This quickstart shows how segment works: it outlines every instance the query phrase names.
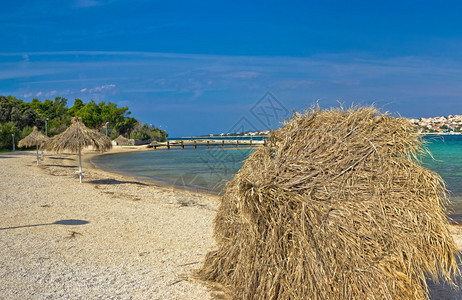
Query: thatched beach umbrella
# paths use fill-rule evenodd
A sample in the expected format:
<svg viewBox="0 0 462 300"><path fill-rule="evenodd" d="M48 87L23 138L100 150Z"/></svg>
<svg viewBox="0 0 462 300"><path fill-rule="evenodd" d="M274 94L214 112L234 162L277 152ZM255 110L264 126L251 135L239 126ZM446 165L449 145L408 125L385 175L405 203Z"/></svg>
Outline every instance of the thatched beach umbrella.
<svg viewBox="0 0 462 300"><path fill-rule="evenodd" d="M448 229L449 224L443 205L448 201L444 184L440 176L421 166L418 159L423 150L421 138L414 133L408 120L381 114L373 107L324 110L315 109L304 114L296 114L280 129L271 134L268 145L257 149L249 158L227 187L214 222L214 235L219 249L209 253L199 274L200 278L224 285L235 299L421 299L428 298L427 278L442 279L450 283L458 271L456 260L456 246Z"/></svg>
<svg viewBox="0 0 462 300"><path fill-rule="evenodd" d="M28 136L23 139L19 141L18 146L21 147L27 147L36 146L37 164L38 166L39 164L39 147L41 147L49 138L44 135L39 131L38 130L36 126L34 126L33 130Z"/></svg>
<svg viewBox="0 0 462 300"><path fill-rule="evenodd" d="M80 182L82 182L82 172L83 174L81 163L81 150L91 145L95 150L103 152L113 147L112 146L110 139L106 136L86 127L79 118L73 118L73 122L70 127L60 134L53 137L45 144L45 148L50 151L57 152L61 152L66 150L79 154L79 171L76 171L79 175Z"/></svg>
<svg viewBox="0 0 462 300"><path fill-rule="evenodd" d="M116 144L119 145L128 145L129 140L125 137L123 135L119 135L115 140L114 138L114 142L118 143Z"/></svg>

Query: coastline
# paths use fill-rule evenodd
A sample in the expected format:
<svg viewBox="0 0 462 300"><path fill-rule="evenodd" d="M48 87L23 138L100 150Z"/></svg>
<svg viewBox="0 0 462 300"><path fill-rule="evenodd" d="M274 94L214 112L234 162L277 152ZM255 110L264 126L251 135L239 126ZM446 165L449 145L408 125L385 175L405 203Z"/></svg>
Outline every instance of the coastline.
<svg viewBox="0 0 462 300"><path fill-rule="evenodd" d="M110 150L103 153L92 151L85 152L84 157L83 155L82 160L88 169L98 172L103 172L110 176L117 175L131 180L135 180L149 185L157 185L160 187L174 188L174 187L163 182L155 182L142 179L144 178L139 178L127 175L120 173L110 171L97 164L94 160L94 158L104 155L110 154L125 153L130 152L147 151L151 150L144 145L142 146L115 146Z"/></svg>
<svg viewBox="0 0 462 300"><path fill-rule="evenodd" d="M182 191L186 191L196 193L207 195L220 196L220 194L206 189L204 188L189 186L188 185L178 186L166 181L160 179L150 178L139 176L133 176L122 171L116 171L99 164L95 160L101 156L122 153L144 151L155 151L168 149L166 147L155 150L148 148L144 145L141 146L116 146L112 149L104 153L93 152L89 152L83 157L83 161L86 163L88 168L94 170L104 172L108 174L114 174L142 182L149 185L153 185L162 188L174 189ZM241 149L247 149L246 147Z"/></svg>
<svg viewBox="0 0 462 300"><path fill-rule="evenodd" d="M210 299L223 294L195 280L192 275L193 271L201 266L206 254L214 249L213 222L219 202L218 196L194 192L173 187L162 187L130 177L97 169L91 162L91 158L101 153L86 151L83 155L83 168L86 172L81 185L74 171L78 168L77 156L72 154L47 154L36 167L34 152L0 153L0 176L9 179L0 181L0 208L4 212L0 221L0 251L4 254L0 261L0 294L11 299L62 298L90 298L113 297L124 299ZM450 286L431 284L432 298L460 299L460 291L453 291ZM450 230L459 248L462 249L462 225L451 225ZM108 153L150 150L143 147L128 149L115 149Z"/></svg>

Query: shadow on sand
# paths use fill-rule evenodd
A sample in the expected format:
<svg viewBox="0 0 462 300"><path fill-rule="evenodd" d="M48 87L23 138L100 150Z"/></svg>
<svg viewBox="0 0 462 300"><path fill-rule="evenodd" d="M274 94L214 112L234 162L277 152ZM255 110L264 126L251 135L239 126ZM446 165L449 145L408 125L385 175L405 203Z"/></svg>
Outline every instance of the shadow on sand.
<svg viewBox="0 0 462 300"><path fill-rule="evenodd" d="M76 159L64 157L59 157L47 156L48 159L59 160L66 160L75 161Z"/></svg>
<svg viewBox="0 0 462 300"><path fill-rule="evenodd" d="M437 299L454 300L458 300L462 299L461 279L459 277L456 281L457 287L450 286L449 284L440 282L441 283L436 283L429 281L427 281L427 282L429 289L430 295L429 299Z"/></svg>
<svg viewBox="0 0 462 300"><path fill-rule="evenodd" d="M456 288L444 282L434 282L430 279L426 280L429 288L430 295L429 299L433 299L458 300L462 299L462 280L461 276L457 276L455 280ZM462 263L461 258L462 252L459 252L459 256L457 258L458 265L462 270Z"/></svg>
<svg viewBox="0 0 462 300"><path fill-rule="evenodd" d="M36 227L40 226L57 225L64 225L69 226L69 225L73 226L78 225L84 225L90 223L90 222L85 220L71 219L66 219L64 220L60 220L52 223L34 224L30 225L26 225L10 227L0 228L0 230L5 230L23 228Z"/></svg>
<svg viewBox="0 0 462 300"><path fill-rule="evenodd" d="M94 180L88 181L88 183L95 184L105 184L109 185L114 184L134 184L142 186L147 186L149 185L141 182L133 181L121 181L114 179L100 179L98 180Z"/></svg>
<svg viewBox="0 0 462 300"><path fill-rule="evenodd" d="M49 164L45 164L47 165L43 165L41 166L48 167L54 167L69 168L78 168L78 166L68 165L63 165Z"/></svg>
<svg viewBox="0 0 462 300"><path fill-rule="evenodd" d="M1 158L9 158L17 156L27 156L31 155L31 152L29 151L13 151L15 152L9 151L10 152L6 151L8 152L2 152ZM35 155L35 152L34 153Z"/></svg>

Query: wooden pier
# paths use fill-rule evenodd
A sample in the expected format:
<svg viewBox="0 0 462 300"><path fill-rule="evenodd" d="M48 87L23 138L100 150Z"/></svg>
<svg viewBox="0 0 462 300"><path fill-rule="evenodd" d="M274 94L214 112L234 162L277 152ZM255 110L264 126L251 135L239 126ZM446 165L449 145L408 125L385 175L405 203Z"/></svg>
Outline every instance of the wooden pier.
<svg viewBox="0 0 462 300"><path fill-rule="evenodd" d="M240 147L251 147L255 146L266 145L266 139L262 140L196 140L190 139L192 140L181 140L169 141L161 143L157 143L152 145L154 150L158 148L166 148L169 150L174 147L180 147L183 151L186 147L190 147L196 149L199 147L206 147L208 150L212 147L218 148L233 147L239 148Z"/></svg>

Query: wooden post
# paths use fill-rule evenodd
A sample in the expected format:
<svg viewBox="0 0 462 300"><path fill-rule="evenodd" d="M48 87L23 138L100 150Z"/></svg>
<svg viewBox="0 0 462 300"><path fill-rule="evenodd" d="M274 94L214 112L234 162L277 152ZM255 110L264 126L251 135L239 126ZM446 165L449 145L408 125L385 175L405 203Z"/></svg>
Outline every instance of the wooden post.
<svg viewBox="0 0 462 300"><path fill-rule="evenodd" d="M39 165L39 154L38 150L39 146L37 144L36 146L36 151L37 165Z"/></svg>
<svg viewBox="0 0 462 300"><path fill-rule="evenodd" d="M252 139L250 139L250 145L252 145Z"/></svg>
<svg viewBox="0 0 462 300"><path fill-rule="evenodd" d="M239 142L240 141L236 140L236 148L239 148Z"/></svg>
<svg viewBox="0 0 462 300"><path fill-rule="evenodd" d="M194 141L194 149L197 149L197 141Z"/></svg>
<svg viewBox="0 0 462 300"><path fill-rule="evenodd" d="M170 143L171 142L167 141L167 147L169 151L170 149Z"/></svg>
<svg viewBox="0 0 462 300"><path fill-rule="evenodd" d="M183 151L184 149L184 141L181 141L181 147Z"/></svg>
<svg viewBox="0 0 462 300"><path fill-rule="evenodd" d="M222 141L222 148L224 148L224 143L225 143L223 139Z"/></svg>
<svg viewBox="0 0 462 300"><path fill-rule="evenodd" d="M209 147L210 141L207 141L207 149L209 149Z"/></svg>
<svg viewBox="0 0 462 300"><path fill-rule="evenodd" d="M265 138L263 141L264 141L264 146L266 146L267 142Z"/></svg>
<svg viewBox="0 0 462 300"><path fill-rule="evenodd" d="M79 173L79 180L81 184L82 182L82 173L83 175L81 160L81 150L79 147L79 153L78 151L79 159L79 171L76 172Z"/></svg>

